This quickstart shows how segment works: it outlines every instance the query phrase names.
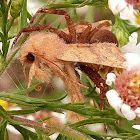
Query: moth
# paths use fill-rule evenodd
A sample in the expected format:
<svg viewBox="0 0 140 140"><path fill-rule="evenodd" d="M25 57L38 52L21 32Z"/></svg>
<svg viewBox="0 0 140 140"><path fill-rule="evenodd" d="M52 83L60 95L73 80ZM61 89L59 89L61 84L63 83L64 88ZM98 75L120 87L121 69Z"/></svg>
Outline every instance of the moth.
<svg viewBox="0 0 140 140"><path fill-rule="evenodd" d="M71 99L71 103L85 103L85 98L81 91L81 87L86 87L80 83L80 77L75 68L77 66L89 76L92 80L97 82L100 88L104 88L105 83L101 83L103 81L95 78L98 77L101 78L99 74L98 74L96 70L95 65L103 65L109 67L124 68L123 64L125 60L124 55L117 46L118 46L118 42L115 36L111 31L111 22L107 20L100 21L95 23L83 22L79 22L75 24L73 22L69 15L65 11L61 10L49 9L39 9L30 22L27 28L21 29L13 43L13 47L18 40L21 34L27 32L27 33L32 32L25 43L23 45L21 50L21 54L20 61L25 67L29 65L30 66L28 87L30 87L33 77L35 77L42 82L49 81L52 75L55 75L61 78L64 82L69 94ZM64 15L68 26L68 28L60 30L47 25L31 26L32 24L40 13ZM73 123L84 119L85 118L73 112L69 111L67 116L69 121ZM96 77L92 74L92 72L96 72ZM48 29L49 32L40 32ZM103 95L101 100L102 101L105 95Z"/></svg>

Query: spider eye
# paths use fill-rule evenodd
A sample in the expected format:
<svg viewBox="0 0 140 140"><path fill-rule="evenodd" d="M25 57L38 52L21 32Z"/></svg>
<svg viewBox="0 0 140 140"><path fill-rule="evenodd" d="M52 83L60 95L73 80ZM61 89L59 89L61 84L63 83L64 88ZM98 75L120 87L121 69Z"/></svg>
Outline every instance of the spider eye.
<svg viewBox="0 0 140 140"><path fill-rule="evenodd" d="M33 61L34 63L35 57L32 53L28 53L27 58L28 61L32 63Z"/></svg>

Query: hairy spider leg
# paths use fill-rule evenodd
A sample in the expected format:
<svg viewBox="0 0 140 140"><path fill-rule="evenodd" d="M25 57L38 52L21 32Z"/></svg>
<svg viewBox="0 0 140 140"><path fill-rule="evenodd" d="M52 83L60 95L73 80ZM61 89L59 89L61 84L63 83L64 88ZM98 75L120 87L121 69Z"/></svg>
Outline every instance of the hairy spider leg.
<svg viewBox="0 0 140 140"><path fill-rule="evenodd" d="M86 66L80 63L78 65L83 72L86 73L87 76L95 83L96 87L100 88L100 101L101 105L100 106L101 110L105 110L105 100L104 100L106 92L109 90L109 86L106 84L104 79L102 79L102 78L98 73L97 71Z"/></svg>
<svg viewBox="0 0 140 140"><path fill-rule="evenodd" d="M106 27L110 26L110 22L106 21L98 25L94 28L92 29L87 38L87 41L91 44L93 42L90 41L92 37L93 37L95 33L99 31L101 27L102 28L104 26L108 26Z"/></svg>
<svg viewBox="0 0 140 140"><path fill-rule="evenodd" d="M31 20L29 24L29 27L31 23L32 24L39 13L54 14L60 15L64 15L67 22L68 27L69 31L69 35L70 37L71 43L76 43L76 30L74 26L74 24L71 18L67 13L67 12L62 10L48 9L44 8L46 9L39 9Z"/></svg>
<svg viewBox="0 0 140 140"><path fill-rule="evenodd" d="M16 37L12 45L12 48L17 41L20 36L23 32L30 32L37 31L48 30L53 33L57 34L60 38L63 38L66 43L69 43L70 41L69 36L64 32L55 28L50 27L52 26L46 25L41 25L37 26L30 27L24 28L22 28Z"/></svg>
<svg viewBox="0 0 140 140"><path fill-rule="evenodd" d="M75 24L77 25L74 26L81 25L86 25L87 27L80 35L77 40L77 43L88 43L87 40L87 38L92 28L92 24L89 22L85 22L81 21Z"/></svg>

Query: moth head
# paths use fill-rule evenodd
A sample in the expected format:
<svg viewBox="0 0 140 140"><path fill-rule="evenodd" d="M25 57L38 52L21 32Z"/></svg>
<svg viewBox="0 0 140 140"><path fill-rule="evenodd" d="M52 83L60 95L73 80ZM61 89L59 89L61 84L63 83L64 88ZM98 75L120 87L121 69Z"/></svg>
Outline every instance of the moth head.
<svg viewBox="0 0 140 140"><path fill-rule="evenodd" d="M28 88L30 87L31 83L31 82L34 76L37 80L38 80L42 82L49 82L52 74L51 70L46 62L34 54L30 52L24 57L24 59L21 58L22 64L23 62L25 69L28 64L30 67L29 74L27 80L28 78ZM24 74L26 78L25 70L24 68Z"/></svg>
<svg viewBox="0 0 140 140"><path fill-rule="evenodd" d="M48 62L43 59L39 52L35 51L29 44L26 47L25 45L21 51L21 55L20 60L21 62L24 66L25 69L28 65L30 67L29 74L27 78L28 80L28 88L30 87L31 83L31 82L33 78L34 77L40 81L43 82L47 81L48 82L50 80L51 76L51 71L49 67ZM24 74L26 78L25 70L24 68Z"/></svg>
<svg viewBox="0 0 140 140"><path fill-rule="evenodd" d="M23 55L20 59L20 60L22 63L23 64L27 66L28 65L29 65L33 64L36 58L34 54L32 52L28 52L23 58Z"/></svg>

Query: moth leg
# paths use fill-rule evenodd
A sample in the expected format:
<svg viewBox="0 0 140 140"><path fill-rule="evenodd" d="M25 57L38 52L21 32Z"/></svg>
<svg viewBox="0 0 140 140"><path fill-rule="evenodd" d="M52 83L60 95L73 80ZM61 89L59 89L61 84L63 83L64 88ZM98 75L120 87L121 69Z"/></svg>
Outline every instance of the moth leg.
<svg viewBox="0 0 140 140"><path fill-rule="evenodd" d="M72 83L69 79L65 78L64 77L64 81L66 86L71 99L71 103L84 103L85 101L84 95L82 94L81 87L73 82ZM64 71L67 75L68 76L72 79L78 82L80 81L79 76L75 71L73 63L69 64L70 63L66 63L64 69ZM74 123L85 119L85 118L76 113L72 112L73 111L68 111L67 116L68 120L72 123Z"/></svg>
<svg viewBox="0 0 140 140"><path fill-rule="evenodd" d="M110 22L108 21L104 21L106 22L101 23L94 28L92 29L87 38L87 40L89 43L92 37L93 37L95 33L99 31L100 29L101 28L105 26L107 27L110 26Z"/></svg>
<svg viewBox="0 0 140 140"><path fill-rule="evenodd" d="M71 40L71 43L76 43L76 31L74 25L74 24L71 18L67 13L67 12L62 10L48 9L39 9L35 15L31 20L29 24L32 24L39 13L54 14L60 15L64 15L67 22L68 27L69 31L69 35Z"/></svg>
<svg viewBox="0 0 140 140"><path fill-rule="evenodd" d="M81 22L76 23L76 27L78 25L85 25L88 27L79 35L78 40L77 42L80 43L88 43L87 40L87 38L92 28L92 24L89 22L85 22L79 21Z"/></svg>
<svg viewBox="0 0 140 140"><path fill-rule="evenodd" d="M13 46L17 41L21 34L25 32L30 32L37 31L48 30L53 33L57 34L60 38L63 38L66 43L69 43L70 41L69 36L64 32L55 28L50 27L52 26L46 25L41 25L37 26L30 27L24 28L22 28L16 37L12 45Z"/></svg>

